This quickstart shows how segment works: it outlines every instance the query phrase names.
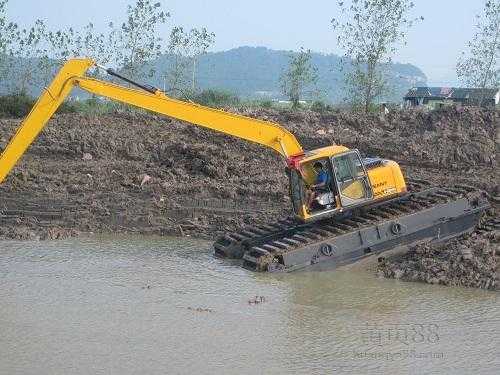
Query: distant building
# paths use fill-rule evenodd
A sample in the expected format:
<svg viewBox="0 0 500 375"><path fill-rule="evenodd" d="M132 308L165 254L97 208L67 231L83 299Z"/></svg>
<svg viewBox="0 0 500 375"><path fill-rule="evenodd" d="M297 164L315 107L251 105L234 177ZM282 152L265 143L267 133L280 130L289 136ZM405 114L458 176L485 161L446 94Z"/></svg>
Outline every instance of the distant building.
<svg viewBox="0 0 500 375"><path fill-rule="evenodd" d="M406 106L410 107L425 106L433 108L438 108L451 105L461 105L465 106L472 105L478 105L482 98L483 106L493 107L499 104L500 98L500 89L494 89L462 88L432 87L414 87L408 91L404 98Z"/></svg>

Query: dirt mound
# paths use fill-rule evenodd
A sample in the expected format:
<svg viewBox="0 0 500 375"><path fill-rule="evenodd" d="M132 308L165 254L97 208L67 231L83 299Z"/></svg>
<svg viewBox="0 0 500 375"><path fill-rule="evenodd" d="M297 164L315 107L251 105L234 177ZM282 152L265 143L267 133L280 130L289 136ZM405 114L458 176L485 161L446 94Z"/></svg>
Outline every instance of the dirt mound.
<svg viewBox="0 0 500 375"><path fill-rule="evenodd" d="M2 228L18 226L11 216L18 215L20 219L33 216L36 220L25 220L29 234L4 229L0 235L17 238L45 238L38 231L37 221L41 213L52 210L59 201L68 207L60 209L64 212L63 226L83 232L129 232L203 235L211 238L218 233L234 229L243 224L261 220L272 220L277 216L286 216L288 211L285 180L282 172L284 164L278 156L259 147L172 120L139 113L101 116L67 115L55 116L0 188L0 211L3 211ZM20 121L5 119L0 121L0 148L4 148ZM216 200L238 204L238 209L208 210L204 200ZM201 208L179 215L179 208L192 201L201 201ZM29 202L32 207L19 209L20 203ZM269 211L262 212L262 205L270 207Z"/></svg>
<svg viewBox="0 0 500 375"><path fill-rule="evenodd" d="M1 188L13 191L37 188L71 194L93 192L128 191L139 186L145 174L152 177L146 186L141 187L141 191L159 189L158 193L168 193L168 199L175 200L178 196L234 198L240 196L265 196L274 199L283 197L272 189L277 180L275 176L282 171L280 167L276 172L270 168L280 163L278 156L268 152L262 152L261 148L171 120L143 114L134 114L91 117L79 115L65 115L54 118L40 136L6 183ZM2 134L12 134L19 121L5 120L0 122ZM270 165L268 173L262 173L262 166ZM61 167L55 171L50 168L50 164L57 164ZM285 181L279 181L281 189Z"/></svg>
<svg viewBox="0 0 500 375"><path fill-rule="evenodd" d="M483 235L474 233L439 245L422 244L411 248L408 253L387 260L383 259L379 266L379 274L385 277L399 279L406 281L414 281L445 285L472 287L494 290L500 288L499 268L500 264L500 232L496 231Z"/></svg>
<svg viewBox="0 0 500 375"><path fill-rule="evenodd" d="M343 144L353 148L358 148L367 155L379 155L396 160L404 164L429 168L461 169L468 166L478 166L493 167L498 163L497 158L500 116L498 112L474 108L446 108L439 111L425 112L416 110L395 112L385 116L348 112L330 112L322 114L309 111L301 112L275 112L267 110L248 110L245 114L255 117L273 120L284 125L294 133L308 149L331 143Z"/></svg>

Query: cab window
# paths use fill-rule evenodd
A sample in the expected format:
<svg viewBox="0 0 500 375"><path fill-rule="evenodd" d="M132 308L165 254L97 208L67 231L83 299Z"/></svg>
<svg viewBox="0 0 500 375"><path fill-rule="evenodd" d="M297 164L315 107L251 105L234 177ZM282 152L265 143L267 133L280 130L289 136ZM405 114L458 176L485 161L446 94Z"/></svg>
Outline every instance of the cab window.
<svg viewBox="0 0 500 375"><path fill-rule="evenodd" d="M343 182L355 179L356 178L364 176L365 174L363 167L359 158L356 153L350 153L348 154L333 158L333 162L335 171L339 182Z"/></svg>
<svg viewBox="0 0 500 375"><path fill-rule="evenodd" d="M358 153L356 152L350 152L345 154L333 157L332 156L332 161L339 188L340 198L342 206L346 207L358 204L366 199L371 199L372 195L371 187L366 173Z"/></svg>

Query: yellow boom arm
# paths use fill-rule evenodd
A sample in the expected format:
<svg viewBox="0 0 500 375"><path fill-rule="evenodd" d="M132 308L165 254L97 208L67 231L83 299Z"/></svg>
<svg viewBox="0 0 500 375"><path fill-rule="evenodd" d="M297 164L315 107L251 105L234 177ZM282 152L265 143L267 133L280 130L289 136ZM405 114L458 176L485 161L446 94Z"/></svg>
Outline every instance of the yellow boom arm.
<svg viewBox="0 0 500 375"><path fill-rule="evenodd" d="M87 59L72 59L67 62L58 73L50 85L40 97L34 107L18 129L16 133L0 156L0 184L18 161L74 87L76 86L88 92L142 108L196 125L237 137L269 147L286 157L302 153L302 148L294 136L280 125L271 122L259 120L169 98L162 92L158 90L154 93L129 88L87 77L84 75L88 69L95 65L94 61Z"/></svg>

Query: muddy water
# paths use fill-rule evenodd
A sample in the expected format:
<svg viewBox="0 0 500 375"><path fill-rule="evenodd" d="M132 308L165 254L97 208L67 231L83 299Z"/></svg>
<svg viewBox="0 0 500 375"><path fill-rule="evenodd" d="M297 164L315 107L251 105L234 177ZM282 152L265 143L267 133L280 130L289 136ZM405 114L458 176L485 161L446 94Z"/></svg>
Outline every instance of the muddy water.
<svg viewBox="0 0 500 375"><path fill-rule="evenodd" d="M125 237L111 238L107 237L43 243L0 242L0 374L203 374L207 373L250 374L314 374L339 373L365 374L437 373L446 374L497 373L500 363L500 293L432 286L377 279L368 272L356 269L324 273L305 273L275 276L251 273L211 256L210 243L199 240ZM257 296L264 296L265 302L248 304Z"/></svg>

